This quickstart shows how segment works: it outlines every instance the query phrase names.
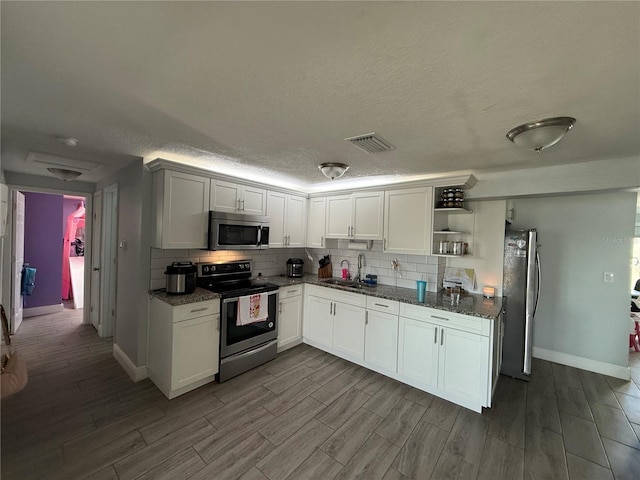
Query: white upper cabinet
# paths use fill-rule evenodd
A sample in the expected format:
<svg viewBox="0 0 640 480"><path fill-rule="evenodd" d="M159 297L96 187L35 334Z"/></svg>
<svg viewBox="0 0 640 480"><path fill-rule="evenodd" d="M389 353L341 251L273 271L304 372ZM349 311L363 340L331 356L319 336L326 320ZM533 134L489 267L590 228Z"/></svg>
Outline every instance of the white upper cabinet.
<svg viewBox="0 0 640 480"><path fill-rule="evenodd" d="M167 170L160 170L154 173L153 180L154 215L152 220L153 224L154 240L151 245L157 248L170 249L207 248L210 179L205 177Z"/></svg>
<svg viewBox="0 0 640 480"><path fill-rule="evenodd" d="M385 210L384 243L383 247L385 252L392 253L405 253L419 255L428 255L431 250L431 228L433 211L432 207L433 187L420 187L416 188L389 191L385 192Z"/></svg>
<svg viewBox="0 0 640 480"><path fill-rule="evenodd" d="M269 244L270 248L287 247L304 247L305 243L306 219L306 198L277 192L269 191L267 197L267 215L270 220L270 233Z"/></svg>
<svg viewBox="0 0 640 480"><path fill-rule="evenodd" d="M220 212L252 214L253 215L265 215L267 193L266 189L214 179L211 179L211 193L209 209Z"/></svg>
<svg viewBox="0 0 640 480"><path fill-rule="evenodd" d="M308 224L306 242L306 246L312 248L321 248L325 246L326 228L326 197L317 197L308 199Z"/></svg>
<svg viewBox="0 0 640 480"><path fill-rule="evenodd" d="M384 192L360 192L349 195L327 196L326 238L341 238L371 240L381 240L383 236L383 214Z"/></svg>

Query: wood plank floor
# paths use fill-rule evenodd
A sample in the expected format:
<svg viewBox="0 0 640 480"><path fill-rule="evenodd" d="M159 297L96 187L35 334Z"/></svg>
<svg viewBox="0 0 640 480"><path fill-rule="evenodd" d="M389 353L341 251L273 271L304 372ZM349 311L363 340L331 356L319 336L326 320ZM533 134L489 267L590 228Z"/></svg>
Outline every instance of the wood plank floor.
<svg viewBox="0 0 640 480"><path fill-rule="evenodd" d="M111 341L100 340L92 327L81 325L79 313L67 309L63 313L26 319L13 342L28 360L31 381L21 393L2 401L1 475L3 480L56 479L158 479L329 480L334 479L395 480L418 479L640 479L640 355L632 355L633 381L627 382L535 359L531 383L501 377L493 408L479 415L303 344L282 354L276 360L223 384L211 384L169 401L147 380L133 384L113 358Z"/></svg>

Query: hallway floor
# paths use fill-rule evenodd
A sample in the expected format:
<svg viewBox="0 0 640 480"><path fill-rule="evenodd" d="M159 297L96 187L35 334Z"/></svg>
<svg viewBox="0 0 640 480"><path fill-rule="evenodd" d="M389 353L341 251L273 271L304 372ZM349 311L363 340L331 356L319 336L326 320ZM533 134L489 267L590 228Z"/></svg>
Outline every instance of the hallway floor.
<svg viewBox="0 0 640 480"><path fill-rule="evenodd" d="M129 480L231 479L260 480L361 479L365 480L448 479L640 479L640 354L632 354L632 381L628 382L535 359L531 383L501 377L492 408L479 415L303 344L279 355L276 360L223 384L213 383L169 401L147 380L133 384L112 356L111 339L100 340L92 326L82 326L79 312L66 309L63 313L26 319L13 343L28 361L30 381L24 391L2 402L2 480L54 479Z"/></svg>

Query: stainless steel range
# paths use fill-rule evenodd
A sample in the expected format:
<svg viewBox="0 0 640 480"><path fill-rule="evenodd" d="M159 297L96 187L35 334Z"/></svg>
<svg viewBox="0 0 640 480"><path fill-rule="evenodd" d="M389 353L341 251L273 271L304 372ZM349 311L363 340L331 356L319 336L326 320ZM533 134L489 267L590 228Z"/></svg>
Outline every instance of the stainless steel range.
<svg viewBox="0 0 640 480"><path fill-rule="evenodd" d="M239 260L229 262L197 263L197 286L221 294L221 309L220 322L221 326L219 382L223 382L257 366L275 358L277 351L278 318L278 285L251 280L251 260ZM251 314L255 314L247 320L247 305L251 305ZM262 308L262 315L257 314L256 310Z"/></svg>

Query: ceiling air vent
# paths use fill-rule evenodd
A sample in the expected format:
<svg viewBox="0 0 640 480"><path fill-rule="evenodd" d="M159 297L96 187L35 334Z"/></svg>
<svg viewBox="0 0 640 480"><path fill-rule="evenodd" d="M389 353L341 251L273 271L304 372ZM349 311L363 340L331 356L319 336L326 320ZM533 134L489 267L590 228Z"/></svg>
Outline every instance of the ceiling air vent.
<svg viewBox="0 0 640 480"><path fill-rule="evenodd" d="M345 140L350 142L357 147L368 153L376 153L387 152L396 148L388 142L377 135L373 133L346 138Z"/></svg>

